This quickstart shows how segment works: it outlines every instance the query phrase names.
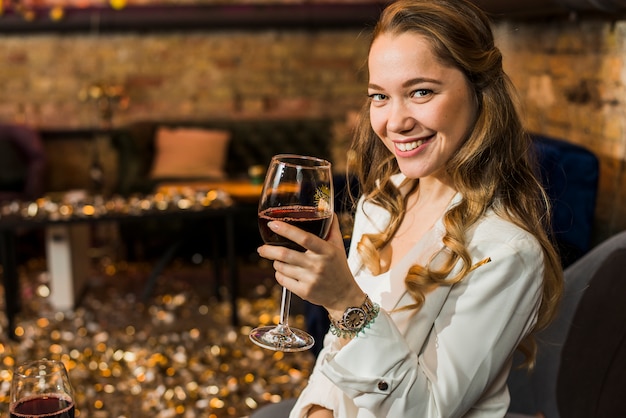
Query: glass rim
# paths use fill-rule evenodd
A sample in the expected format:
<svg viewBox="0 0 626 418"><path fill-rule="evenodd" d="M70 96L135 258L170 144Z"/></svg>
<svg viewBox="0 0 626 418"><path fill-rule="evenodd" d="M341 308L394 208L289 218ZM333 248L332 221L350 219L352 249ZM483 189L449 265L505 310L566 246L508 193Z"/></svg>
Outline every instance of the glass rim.
<svg viewBox="0 0 626 418"><path fill-rule="evenodd" d="M323 167L331 167L331 162L325 159L319 157L297 154L283 153L285 154L278 154L273 156L272 159L277 161L287 166L294 167L312 168ZM316 163L312 165L299 164L296 162L288 161L290 160L297 160L308 161Z"/></svg>
<svg viewBox="0 0 626 418"><path fill-rule="evenodd" d="M58 360L50 359L41 359L37 360L30 360L17 365L13 368L13 373L20 376L24 378L30 378L35 377L48 376L59 372L60 371L66 373L67 371L65 365L62 361ZM26 372L30 370L39 370L40 373L36 374L27 374ZM43 368L40 366L54 366L50 368ZM41 372L45 370L45 373L41 374Z"/></svg>

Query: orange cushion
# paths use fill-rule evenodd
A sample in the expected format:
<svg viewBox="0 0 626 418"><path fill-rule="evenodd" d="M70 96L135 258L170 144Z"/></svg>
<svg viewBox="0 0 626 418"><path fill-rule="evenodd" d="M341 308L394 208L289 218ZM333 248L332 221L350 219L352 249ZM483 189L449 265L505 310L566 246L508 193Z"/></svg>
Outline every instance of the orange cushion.
<svg viewBox="0 0 626 418"><path fill-rule="evenodd" d="M230 136L230 132L223 130L211 130L196 128L177 128L161 127L157 129L155 157L150 176L154 179L196 179L200 178L221 179L226 177L224 169Z"/></svg>

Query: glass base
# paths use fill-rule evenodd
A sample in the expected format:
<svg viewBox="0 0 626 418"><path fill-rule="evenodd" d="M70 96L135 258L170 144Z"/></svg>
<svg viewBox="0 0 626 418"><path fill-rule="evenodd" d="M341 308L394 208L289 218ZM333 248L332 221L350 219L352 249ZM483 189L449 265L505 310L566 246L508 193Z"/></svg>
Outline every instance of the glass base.
<svg viewBox="0 0 626 418"><path fill-rule="evenodd" d="M308 350L314 345L314 338L304 331L295 328L291 328L285 325L279 325L275 326L268 326L258 327L252 330L249 335L250 339L256 344L264 348L276 351L291 352L296 352Z"/></svg>

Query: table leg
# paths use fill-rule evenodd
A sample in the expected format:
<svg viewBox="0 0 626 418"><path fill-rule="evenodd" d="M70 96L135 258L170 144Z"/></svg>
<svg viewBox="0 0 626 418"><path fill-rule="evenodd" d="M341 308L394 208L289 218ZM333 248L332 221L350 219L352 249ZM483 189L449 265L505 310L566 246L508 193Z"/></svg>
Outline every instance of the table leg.
<svg viewBox="0 0 626 418"><path fill-rule="evenodd" d="M7 319L7 328L8 336L12 339L16 339L15 330L15 317L20 309L19 282L19 275L17 270L15 244L15 232L11 230L2 230L0 233L0 259L3 269L3 279L5 298L5 307Z"/></svg>
<svg viewBox="0 0 626 418"><path fill-rule="evenodd" d="M220 245L222 244L220 240L221 234L213 233L209 235L211 235L211 254L213 264L214 286L214 291L216 296L219 301L223 301L223 295L224 293L222 287L223 282L222 267L222 261L220 251Z"/></svg>
<svg viewBox="0 0 626 418"><path fill-rule="evenodd" d="M229 268L229 289L231 308L231 322L233 326L237 326L239 323L237 304L238 290L238 275L236 258L235 239L235 225L234 227L235 219L235 211L228 211L226 215L227 260Z"/></svg>
<svg viewBox="0 0 626 418"><path fill-rule="evenodd" d="M51 225L46 228L46 257L48 270L50 274L50 285L51 293L49 300L52 307L59 311L68 311L73 310L86 287L86 283L89 272L89 261L87 252L90 245L90 224L74 224L72 225Z"/></svg>
<svg viewBox="0 0 626 418"><path fill-rule="evenodd" d="M176 254L178 250L182 244L182 240L177 240L169 246L165 253L160 258L154 268L153 268L146 284L144 287L142 294L141 299L144 303L147 303L152 295L154 288L159 277L167 266L172 260Z"/></svg>

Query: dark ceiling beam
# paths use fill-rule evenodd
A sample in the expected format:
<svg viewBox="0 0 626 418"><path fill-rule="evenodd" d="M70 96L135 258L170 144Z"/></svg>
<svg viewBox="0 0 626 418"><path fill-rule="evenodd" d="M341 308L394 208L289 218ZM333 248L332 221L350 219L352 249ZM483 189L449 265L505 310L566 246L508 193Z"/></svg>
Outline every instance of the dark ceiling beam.
<svg viewBox="0 0 626 418"><path fill-rule="evenodd" d="M304 29L365 27L374 24L385 4L371 3L348 3L265 4L170 6L143 6L129 7L119 10L104 7L79 9L69 8L65 10L63 18L56 20L49 19L50 9L40 8L35 10L35 20L26 20L18 13L0 15L0 33L21 32L86 32L196 30L211 30L230 29L253 30L272 28L300 28Z"/></svg>
<svg viewBox="0 0 626 418"><path fill-rule="evenodd" d="M592 17L613 20L626 17L626 0L471 0L475 3L480 6L490 14L494 19L525 19L575 16L579 18Z"/></svg>
<svg viewBox="0 0 626 418"><path fill-rule="evenodd" d="M187 30L223 30L227 29L254 30L274 28L299 29L330 29L367 28L373 26L388 0L376 2L350 3L315 3L271 4L130 6L118 11L108 7L76 8L65 8L63 17L57 20L50 19L50 8L35 8L33 19L26 19L20 14L7 9L0 17L0 33L35 33L48 32L61 33L80 32L93 33L116 32L143 32ZM594 17L615 20L626 17L626 0L472 0L496 19L527 19L569 17L573 15L579 18Z"/></svg>

